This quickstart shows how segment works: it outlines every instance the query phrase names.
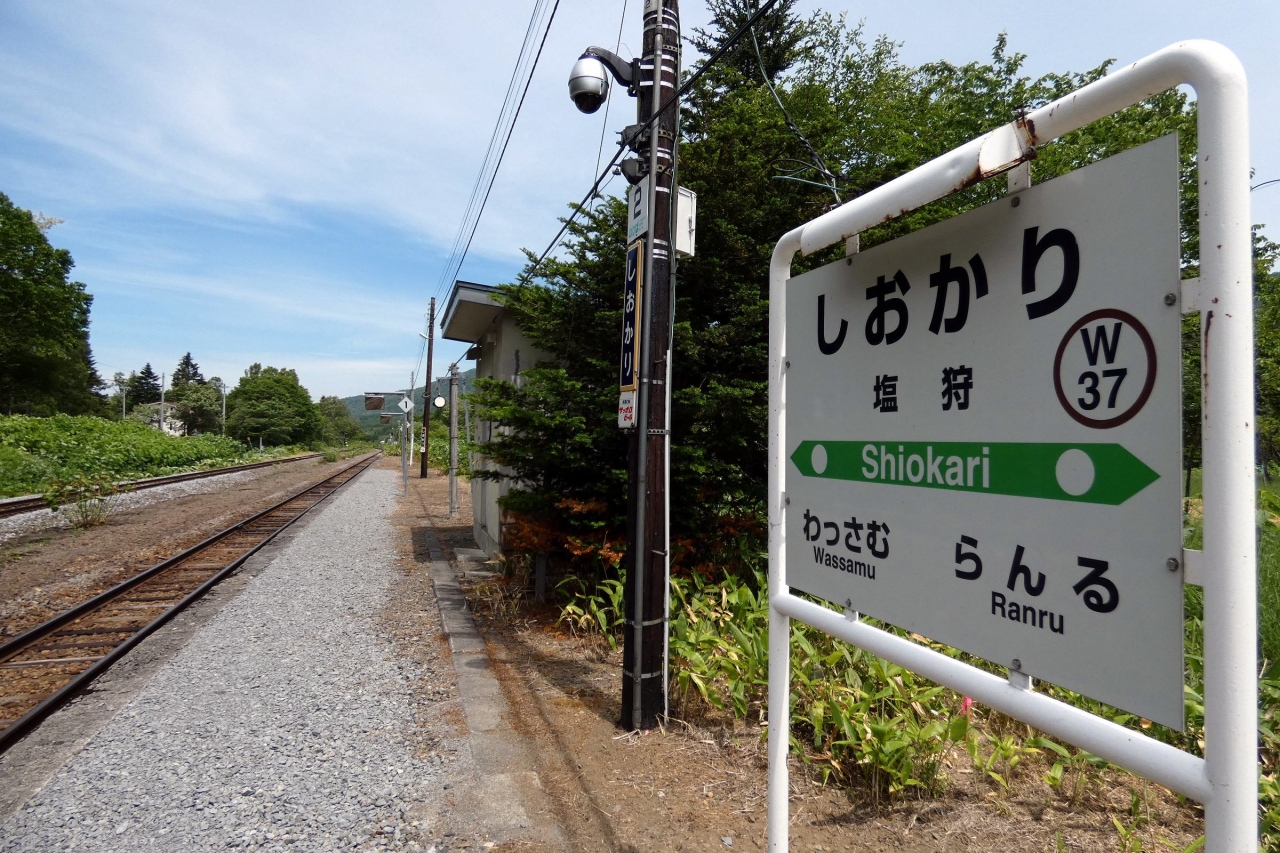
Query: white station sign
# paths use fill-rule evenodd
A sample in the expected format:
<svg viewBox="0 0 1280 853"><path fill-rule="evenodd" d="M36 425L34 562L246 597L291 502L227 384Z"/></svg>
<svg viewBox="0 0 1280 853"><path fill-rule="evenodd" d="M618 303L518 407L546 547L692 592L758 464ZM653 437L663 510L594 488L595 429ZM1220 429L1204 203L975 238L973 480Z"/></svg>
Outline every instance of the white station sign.
<svg viewBox="0 0 1280 853"><path fill-rule="evenodd" d="M414 403L409 397L403 397L398 405L402 412L407 414L414 410Z"/></svg>
<svg viewBox="0 0 1280 853"><path fill-rule="evenodd" d="M627 195L628 203L628 223L627 240L629 244L648 231L649 180L647 176L637 183L629 187Z"/></svg>
<svg viewBox="0 0 1280 853"><path fill-rule="evenodd" d="M1181 450L1178 168L1176 137L1170 136L803 275L788 283L786 410L787 579L790 586L1175 728L1183 725L1183 645L1180 483Z"/></svg>

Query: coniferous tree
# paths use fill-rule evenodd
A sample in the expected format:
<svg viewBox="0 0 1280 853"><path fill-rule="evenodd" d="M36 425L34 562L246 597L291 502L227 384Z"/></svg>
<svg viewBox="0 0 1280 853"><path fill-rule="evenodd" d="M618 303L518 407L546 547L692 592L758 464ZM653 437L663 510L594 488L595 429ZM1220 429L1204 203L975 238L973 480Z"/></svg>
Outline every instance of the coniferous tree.
<svg viewBox="0 0 1280 853"><path fill-rule="evenodd" d="M130 406L138 404L152 404L160 402L161 396L160 379L148 361L141 372L130 376L129 398Z"/></svg>
<svg viewBox="0 0 1280 853"><path fill-rule="evenodd" d="M175 388L190 383L204 384L205 380L201 373L198 365L192 357L191 353L187 352L180 360L172 375L171 385Z"/></svg>
<svg viewBox="0 0 1280 853"><path fill-rule="evenodd" d="M753 26L756 45L752 43L750 32L745 35L727 51L712 74L730 71L742 82L760 83L761 65L771 83L795 63L806 35L805 23L794 11L797 0L781 0ZM710 29L695 28L689 43L701 53L709 57L724 44L759 10L763 0L710 0L708 6L712 14ZM757 58L756 44L761 54Z"/></svg>

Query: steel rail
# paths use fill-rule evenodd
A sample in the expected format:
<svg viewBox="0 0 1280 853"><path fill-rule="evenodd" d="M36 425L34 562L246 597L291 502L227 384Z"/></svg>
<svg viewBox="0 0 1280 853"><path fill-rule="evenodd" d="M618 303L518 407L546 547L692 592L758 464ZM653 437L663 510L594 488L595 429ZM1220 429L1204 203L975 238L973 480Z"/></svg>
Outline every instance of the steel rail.
<svg viewBox="0 0 1280 853"><path fill-rule="evenodd" d="M5 751L143 640L241 566L247 559L373 464L381 454L374 453L270 507L242 520L173 556L0 645L0 666L47 637L121 598L131 590L237 533L260 535L259 539L141 627L99 630L95 634L129 634L121 641L104 640L91 648L112 647L105 655L93 657L90 666L67 681L0 732L0 754ZM281 523L271 522L275 529L253 533L250 529L252 525L296 502L306 499L311 493L321 493L318 498ZM87 659L45 659L67 663L83 663ZM32 667L42 665L39 659L31 662Z"/></svg>
<svg viewBox="0 0 1280 853"><path fill-rule="evenodd" d="M283 463L308 460L324 456L320 453L310 453L297 456L287 457L242 465L168 475L121 482L115 485L126 491L137 491L187 481L218 476L261 468ZM0 518L48 508L48 503L43 495L24 495L0 500Z"/></svg>

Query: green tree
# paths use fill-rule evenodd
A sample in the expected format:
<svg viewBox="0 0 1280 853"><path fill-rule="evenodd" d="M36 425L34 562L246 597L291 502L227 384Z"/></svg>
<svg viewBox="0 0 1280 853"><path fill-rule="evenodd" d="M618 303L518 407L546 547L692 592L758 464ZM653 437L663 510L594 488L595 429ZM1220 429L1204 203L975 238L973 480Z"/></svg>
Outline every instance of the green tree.
<svg viewBox="0 0 1280 853"><path fill-rule="evenodd" d="M171 385L175 389L183 385L190 383L204 384L205 380L201 373L198 365L192 357L191 353L187 352L180 360L172 374Z"/></svg>
<svg viewBox="0 0 1280 853"><path fill-rule="evenodd" d="M159 403L161 398L161 386L160 379L148 361L141 372L131 374L129 379L128 400L130 406L141 404Z"/></svg>
<svg viewBox="0 0 1280 853"><path fill-rule="evenodd" d="M365 437L363 431L345 404L337 396L322 396L318 404L318 409L324 420L324 438L327 443L345 445L352 440Z"/></svg>
<svg viewBox="0 0 1280 853"><path fill-rule="evenodd" d="M47 415L57 412L76 414L100 412L105 399L97 392L103 384L95 368L88 340L91 299L83 284L67 278L74 264L69 251L52 247L43 233L56 220L36 220L30 212L17 207L0 192L0 409L10 414Z"/></svg>
<svg viewBox="0 0 1280 853"><path fill-rule="evenodd" d="M227 432L234 437L251 442L257 438L267 445L302 444L317 440L322 436L324 425L323 418L306 389L301 386L295 370L286 368L264 367L256 363L245 371L237 386L227 396Z"/></svg>
<svg viewBox="0 0 1280 853"><path fill-rule="evenodd" d="M760 50L759 61L749 35L729 48L716 69L709 70L709 75L719 72L722 83L728 75L733 75L733 83L759 79L761 64L769 81L774 81L795 63L805 36L805 23L793 12L797 0L781 0L753 26L754 34ZM708 56L721 48L761 7L761 0L710 0L708 7L712 14L710 29L695 28L689 42L699 52Z"/></svg>
<svg viewBox="0 0 1280 853"><path fill-rule="evenodd" d="M175 384L166 396L166 401L175 404L174 417L183 423L185 432L189 434L197 434L217 432L221 425L221 395L215 387L201 382L189 381L181 384Z"/></svg>
<svg viewBox="0 0 1280 853"><path fill-rule="evenodd" d="M805 22L793 65L774 82L786 116L759 75L730 85L710 74L693 90L683 114L679 182L699 193L698 256L679 261L674 334L671 491L673 540L690 542L694 560L706 559L744 534L762 536L766 479L768 264L778 237L829 208L833 192L818 179L817 163L826 164L843 200L858 196L997 126L1101 76L1108 67L1030 78L1021 73L1025 58L998 36L989 62L906 66L887 37L869 41L861 28L824 14ZM504 287L502 297L530 340L554 358L518 389L498 382L477 383L481 416L510 428L480 450L511 470L517 483L507 505L539 513L554 530L580 529L591 505L591 523L619 536L625 500L623 440L614 427L623 253L622 208L610 202L573 224L562 260L545 263L531 282ZM1184 263L1198 256L1194 184L1195 112L1183 94L1172 90L1042 147L1031 169L1037 183L1162 135L1178 131L1182 158ZM862 233L863 249L898 237L1004 196L1004 180L978 184ZM835 259L838 248L794 261L797 273ZM572 426L578 441L564 441Z"/></svg>
<svg viewBox="0 0 1280 853"><path fill-rule="evenodd" d="M1255 269L1255 326L1256 348L1257 427L1259 450L1259 460L1268 479L1272 476L1272 466L1280 463L1280 275L1277 271L1277 265L1280 261L1280 245L1255 232L1254 245Z"/></svg>

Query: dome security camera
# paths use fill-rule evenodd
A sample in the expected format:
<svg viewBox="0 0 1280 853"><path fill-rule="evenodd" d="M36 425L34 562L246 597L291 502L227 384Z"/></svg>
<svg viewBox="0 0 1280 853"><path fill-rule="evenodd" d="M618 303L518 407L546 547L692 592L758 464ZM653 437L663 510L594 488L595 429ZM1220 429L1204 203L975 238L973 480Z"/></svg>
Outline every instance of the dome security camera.
<svg viewBox="0 0 1280 853"><path fill-rule="evenodd" d="M571 98L580 111L587 114L595 113L608 97L610 75L627 87L630 94L635 95L635 87L639 74L639 62L636 58L628 62L607 49L591 46L582 54L572 68L568 82Z"/></svg>
<svg viewBox="0 0 1280 853"><path fill-rule="evenodd" d="M579 110L586 114L595 113L606 100L609 92L609 74L603 62L595 56L585 53L573 66L568 83L571 98Z"/></svg>

